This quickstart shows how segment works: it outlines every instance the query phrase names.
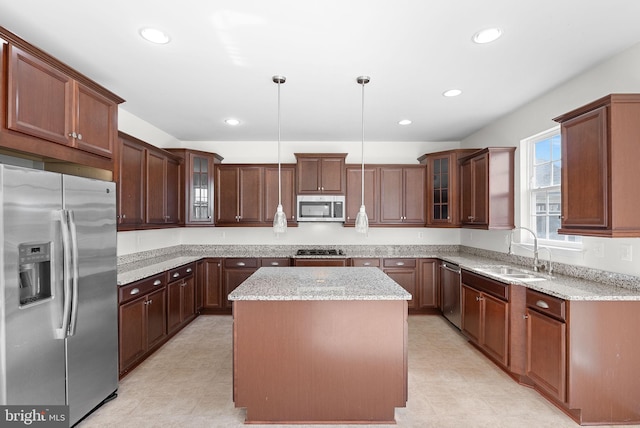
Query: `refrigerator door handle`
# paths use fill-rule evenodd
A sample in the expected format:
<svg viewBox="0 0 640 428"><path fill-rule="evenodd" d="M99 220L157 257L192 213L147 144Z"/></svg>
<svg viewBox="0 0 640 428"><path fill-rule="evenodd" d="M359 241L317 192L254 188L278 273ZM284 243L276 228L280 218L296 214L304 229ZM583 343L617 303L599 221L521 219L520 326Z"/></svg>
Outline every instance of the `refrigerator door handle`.
<svg viewBox="0 0 640 428"><path fill-rule="evenodd" d="M65 339L67 336L69 328L72 301L71 266L71 251L67 212L66 210L59 211L60 217L62 243L63 257L63 279L64 297L62 321L61 327L54 332L57 339Z"/></svg>
<svg viewBox="0 0 640 428"><path fill-rule="evenodd" d="M78 316L79 296L79 273L78 248L77 229L73 210L68 211L70 238L71 236L71 258L72 276L71 280L72 284L72 296L71 311L69 331L68 336L73 336L75 334Z"/></svg>

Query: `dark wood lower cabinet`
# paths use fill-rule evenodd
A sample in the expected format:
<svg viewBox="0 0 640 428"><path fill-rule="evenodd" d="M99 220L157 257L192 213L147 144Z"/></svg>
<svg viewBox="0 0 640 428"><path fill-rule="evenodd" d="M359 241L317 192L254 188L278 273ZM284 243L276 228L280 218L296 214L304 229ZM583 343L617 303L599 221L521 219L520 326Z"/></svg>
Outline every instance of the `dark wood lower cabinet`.
<svg viewBox="0 0 640 428"><path fill-rule="evenodd" d="M347 266L347 259L294 259L294 266L319 267L342 267Z"/></svg>

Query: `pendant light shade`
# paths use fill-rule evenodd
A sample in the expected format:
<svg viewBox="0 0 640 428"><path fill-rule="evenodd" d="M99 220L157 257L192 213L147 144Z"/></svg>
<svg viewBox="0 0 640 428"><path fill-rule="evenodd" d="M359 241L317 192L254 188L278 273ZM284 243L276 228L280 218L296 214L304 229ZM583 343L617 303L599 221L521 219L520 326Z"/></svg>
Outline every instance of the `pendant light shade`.
<svg viewBox="0 0 640 428"><path fill-rule="evenodd" d="M361 179L361 206L355 220L355 228L356 232L367 234L369 224L364 202L364 128L364 87L370 80L370 76L361 76L357 78L357 83L362 86L362 141L361 146L362 156Z"/></svg>
<svg viewBox="0 0 640 428"><path fill-rule="evenodd" d="M273 82L278 85L278 204L273 221L273 231L277 234L286 232L287 226L287 217L283 210L281 199L281 171L280 148L281 144L280 109L280 85L286 82L286 77L278 75L272 77Z"/></svg>

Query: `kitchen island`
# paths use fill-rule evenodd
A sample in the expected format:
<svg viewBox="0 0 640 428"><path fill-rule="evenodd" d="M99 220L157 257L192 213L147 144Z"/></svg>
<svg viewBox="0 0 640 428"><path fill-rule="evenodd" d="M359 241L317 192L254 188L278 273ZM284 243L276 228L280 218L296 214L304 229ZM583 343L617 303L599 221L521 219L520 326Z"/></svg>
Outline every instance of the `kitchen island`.
<svg viewBox="0 0 640 428"><path fill-rule="evenodd" d="M233 302L233 397L235 406L247 408L245 423L395 423L395 407L405 407L407 399L407 302L412 296L379 269L350 267L262 267L231 293L228 298Z"/></svg>

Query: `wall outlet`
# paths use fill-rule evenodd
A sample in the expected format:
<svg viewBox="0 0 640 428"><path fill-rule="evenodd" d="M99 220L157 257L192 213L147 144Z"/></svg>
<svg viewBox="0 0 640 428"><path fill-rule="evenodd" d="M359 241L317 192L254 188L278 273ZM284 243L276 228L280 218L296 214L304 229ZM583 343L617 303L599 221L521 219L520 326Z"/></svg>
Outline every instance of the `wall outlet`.
<svg viewBox="0 0 640 428"><path fill-rule="evenodd" d="M470 241L473 240L473 234L470 230L469 232L469 239Z"/></svg>
<svg viewBox="0 0 640 428"><path fill-rule="evenodd" d="M423 232L419 232L418 234L418 238L421 239L425 238L424 237L424 233Z"/></svg>
<svg viewBox="0 0 640 428"><path fill-rule="evenodd" d="M597 243L599 244L595 244L595 245L593 248L594 257L599 258L604 258L604 244L602 243Z"/></svg>
<svg viewBox="0 0 640 428"><path fill-rule="evenodd" d="M632 260L632 246L627 244L621 244L619 248L619 256L622 261L627 261L631 262Z"/></svg>

